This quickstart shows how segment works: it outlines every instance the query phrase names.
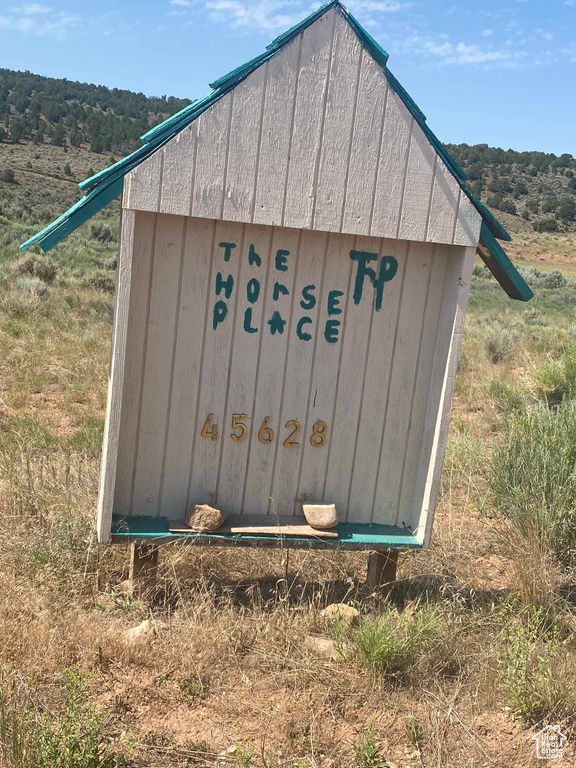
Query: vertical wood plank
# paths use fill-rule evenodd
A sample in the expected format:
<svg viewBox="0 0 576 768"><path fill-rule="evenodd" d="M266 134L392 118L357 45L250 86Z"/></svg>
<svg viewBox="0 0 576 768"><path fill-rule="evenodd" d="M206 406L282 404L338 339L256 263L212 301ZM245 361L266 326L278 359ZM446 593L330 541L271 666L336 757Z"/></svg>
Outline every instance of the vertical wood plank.
<svg viewBox="0 0 576 768"><path fill-rule="evenodd" d="M163 151L157 151L128 174L129 181L126 208L154 212L158 212L162 181Z"/></svg>
<svg viewBox="0 0 576 768"><path fill-rule="evenodd" d="M147 325L156 223L156 214L140 212L130 212L123 210L123 229L132 218L134 229L133 250L129 257L132 261L132 276L129 296L126 300L121 289L122 267L120 263L120 276L118 287L117 316L124 311L128 313L125 345L122 357L125 374L123 383L114 381L109 399L110 404L120 395L121 399L119 434L118 438L119 446L116 467L116 481L114 489L114 510L116 514L131 515L133 484L139 424L140 407L147 333ZM121 263L124 256L124 237L123 233ZM120 328L120 320L115 324ZM115 348L119 342L115 338Z"/></svg>
<svg viewBox="0 0 576 768"><path fill-rule="evenodd" d="M290 326L284 329L289 335L287 350L287 361L282 388L282 402L274 447L275 461L270 494L270 513L280 515L293 514L297 500L298 481L301 464L302 442L310 437L301 433L298 448L284 448L283 442L289 431L284 425L290 420L296 420L303 424L306 414L307 400L310 396L310 379L315 350L320 331L318 327L318 308L322 303L323 280L322 275L327 253L328 235L324 233L306 231L302 233L298 261L298 270L295 282L293 311ZM313 321L302 327L311 337L305 341L297 337L297 326L302 317L308 317ZM301 304L309 305L302 293L307 285L316 299L314 306L307 309Z"/></svg>
<svg viewBox="0 0 576 768"><path fill-rule="evenodd" d="M407 167L398 235L398 239L425 241L426 237L437 153L426 138L418 125L414 121Z"/></svg>
<svg viewBox="0 0 576 768"><path fill-rule="evenodd" d="M162 150L164 154L161 193L159 211L175 215L188 216L190 211L191 203L192 187L194 180L197 131L198 122L194 122L179 133Z"/></svg>
<svg viewBox="0 0 576 768"><path fill-rule="evenodd" d="M222 204L225 179L230 126L231 111L233 100L233 92L229 92L213 106L196 119L198 135L197 136L196 166L190 216L219 219L222 215Z"/></svg>
<svg viewBox="0 0 576 768"><path fill-rule="evenodd" d="M267 62L268 71L262 125L258 174L256 182L255 200L253 220L256 224L281 225L286 183L295 103L302 34Z"/></svg>
<svg viewBox="0 0 576 768"><path fill-rule="evenodd" d="M254 194L258 172L262 112L265 90L267 67L266 62L248 78L235 87L229 139L229 147L222 218L227 220L249 222L252 218Z"/></svg>
<svg viewBox="0 0 576 768"><path fill-rule="evenodd" d="M364 286L363 295L357 305L351 297L347 305L347 309L341 341L342 345L340 367L336 383L336 392L333 415L329 422L328 457L324 489L324 501L336 504L341 520L348 519L348 502L352 471L354 462L355 439L360 411L362 389L359 385L363 377L370 338L374 304L374 290L367 280ZM379 254L380 241L372 238L356 237L354 249ZM353 291L352 284L349 291Z"/></svg>
<svg viewBox="0 0 576 768"><path fill-rule="evenodd" d="M318 308L318 336L311 380L310 393L306 417L302 422L302 431L299 437L302 460L298 498L310 502L322 502L329 452L328 445L321 447L313 447L310 441L313 426L318 420L328 424L329 435L332 428L337 383L339 376L344 337L344 321L347 316L353 263L349 252L354 248L355 236L329 235L322 302ZM327 341L325 334L327 321L338 321L338 339L334 342ZM333 294L334 290L342 295Z"/></svg>
<svg viewBox="0 0 576 768"><path fill-rule="evenodd" d="M370 234L387 238L397 238L407 162L410 142L410 136L414 120L397 95L388 87L386 107L380 152L380 161L377 172L376 187L374 191L372 218Z"/></svg>
<svg viewBox="0 0 576 768"><path fill-rule="evenodd" d="M201 364L205 322L208 310L208 303L213 293L210 281L210 271L215 235L215 222L203 219L188 219L183 259L181 289L176 328L176 343L174 359L174 368L160 507L160 517L183 518L185 514L199 384L202 376Z"/></svg>
<svg viewBox="0 0 576 768"><path fill-rule="evenodd" d="M398 271L394 279L385 286L382 309L374 313L361 399L361 408L355 440L355 454L350 487L350 496L348 504L351 519L364 523L371 522L375 481L378 469L379 451L387 408L400 304L405 277L408 243L383 239L380 249L380 254L394 257L398 262Z"/></svg>
<svg viewBox="0 0 576 768"><path fill-rule="evenodd" d="M241 285L241 256L243 248L244 225L230 222L217 222L215 234L211 283L208 287L209 300L205 322L205 339L194 434L193 452L187 503L218 503L217 494L218 473L223 440L230 440L228 426L225 422L225 410L230 372L230 357L235 324L235 308ZM218 432L217 440L200 435L209 415L213 413L212 426L216 425ZM223 302L227 309L226 317L214 327L215 307L217 301ZM217 294L218 274L228 285L231 277L233 284L231 292L221 284ZM235 244L235 248L224 248L221 243Z"/></svg>
<svg viewBox="0 0 576 768"><path fill-rule="evenodd" d="M371 216L384 120L388 88L388 82L381 69L367 52L363 50L360 78L358 89L357 102L348 169L348 176L345 194L345 203L341 231L364 235L370 232Z"/></svg>
<svg viewBox="0 0 576 768"><path fill-rule="evenodd" d="M291 338L293 313L298 311L300 297L295 294L294 284L298 268L300 234L297 230L274 228L271 246L270 269L263 311L262 333L259 374L254 394L253 417L253 426L251 431L243 503L243 512L267 515L269 507L276 443L261 443L258 438L258 432L266 417L275 433L275 441L283 440L285 431L280 422L280 413L283 396L284 379L287 363L287 351ZM276 311L287 322L284 333L272 335L268 322ZM278 271L275 266L275 256L279 250L286 251L286 272ZM280 282L288 290L288 294L275 290L275 282Z"/></svg>
<svg viewBox="0 0 576 768"><path fill-rule="evenodd" d="M462 191L460 198L456 223L453 241L455 245L476 246L478 245L482 220L481 216L467 196Z"/></svg>
<svg viewBox="0 0 576 768"><path fill-rule="evenodd" d="M340 231L342 219L352 137L358 92L362 47L359 39L343 16L337 13L335 28L322 138L313 212L313 228L328 231Z"/></svg>
<svg viewBox="0 0 576 768"><path fill-rule="evenodd" d="M475 247L451 249L443 306L438 335L438 350L432 375L431 388L422 445L421 461L417 478L415 496L416 501L423 499L421 509L414 509L415 516L419 515L414 526L417 537L426 547L430 539L436 503L439 490L449 425L449 421L457 369L459 352L469 296L475 255Z"/></svg>
<svg viewBox="0 0 576 768"><path fill-rule="evenodd" d="M316 178L316 172L321 142L334 27L337 11L333 8L303 32L302 53L300 62L299 79L292 133L292 142L289 163L286 194L284 202L283 225L288 227L303 228L311 227Z"/></svg>
<svg viewBox="0 0 576 768"><path fill-rule="evenodd" d="M111 358L110 363L107 408L104 432L104 439L98 505L98 542L107 542L110 538L113 503L119 449L122 397L126 372L125 359L127 344L131 288L135 278L133 260L135 214L127 211L122 220L119 249L118 279Z"/></svg>
<svg viewBox="0 0 576 768"><path fill-rule="evenodd" d="M242 278L236 306L236 320L229 377L230 381L226 406L226 413L222 431L222 446L221 471L218 481L217 491L218 505L230 515L242 512L246 472L251 441L261 425L253 419L255 387L260 374L261 350L264 337L269 332L268 319L263 316L264 298L267 294L267 280L270 269L272 229L253 225L246 225L244 236ZM240 414L247 431L244 437L241 426L232 431L233 414ZM258 285L258 298L252 292L250 300L248 293L248 284L252 283L251 291L255 290L255 280ZM238 441L232 439L232 433L244 439Z"/></svg>
<svg viewBox="0 0 576 768"><path fill-rule="evenodd" d="M436 165L428 228L426 238L428 242L445 243L451 243L453 236L461 191L458 183L442 161L438 159Z"/></svg>
<svg viewBox="0 0 576 768"><path fill-rule="evenodd" d="M133 499L133 514L158 516L161 480L172 379L176 317L178 306L183 244L186 219L158 214L149 312L143 387L142 392Z"/></svg>
<svg viewBox="0 0 576 768"><path fill-rule="evenodd" d="M396 524L407 526L414 523L414 506L416 478L420 461L425 422L430 390L432 373L437 347L437 337L446 277L447 262L450 255L450 246L436 246L434 250L426 310L424 320L419 361L412 396L412 403L404 464L402 472L399 507Z"/></svg>
<svg viewBox="0 0 576 768"><path fill-rule="evenodd" d="M423 321L426 308L433 245L411 243L409 248L403 292L397 331L386 417L381 441L379 465L375 495L372 523L394 524L398 508L401 478L409 423L412 391L419 358Z"/></svg>

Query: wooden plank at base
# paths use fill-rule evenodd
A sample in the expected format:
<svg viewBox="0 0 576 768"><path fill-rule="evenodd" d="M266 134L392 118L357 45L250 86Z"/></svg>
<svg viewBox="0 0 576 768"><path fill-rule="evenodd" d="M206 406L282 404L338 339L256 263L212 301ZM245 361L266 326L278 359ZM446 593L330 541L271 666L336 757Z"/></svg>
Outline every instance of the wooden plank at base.
<svg viewBox="0 0 576 768"><path fill-rule="evenodd" d="M337 539L339 534L335 529L329 530L323 530L315 529L308 525L304 517L281 517L275 518L256 515L230 516L222 526L212 533L223 534L273 535L278 536L304 536ZM183 520L175 520L169 519L168 524L170 533L185 534L197 534L198 532L187 526Z"/></svg>

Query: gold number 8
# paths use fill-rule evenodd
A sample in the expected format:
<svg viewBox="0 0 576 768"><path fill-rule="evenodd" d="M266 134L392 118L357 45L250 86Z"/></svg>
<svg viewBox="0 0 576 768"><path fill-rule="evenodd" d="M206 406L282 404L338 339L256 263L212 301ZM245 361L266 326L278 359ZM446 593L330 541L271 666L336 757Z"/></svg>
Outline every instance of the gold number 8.
<svg viewBox="0 0 576 768"><path fill-rule="evenodd" d="M313 425L312 434L310 438L310 442L313 447L320 447L324 446L326 439L327 426L325 422L319 420Z"/></svg>

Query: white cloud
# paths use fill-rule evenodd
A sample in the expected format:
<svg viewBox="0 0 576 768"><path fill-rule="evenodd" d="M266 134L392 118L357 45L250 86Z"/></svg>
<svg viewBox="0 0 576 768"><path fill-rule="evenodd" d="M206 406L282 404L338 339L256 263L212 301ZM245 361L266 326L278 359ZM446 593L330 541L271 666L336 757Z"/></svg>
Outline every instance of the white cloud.
<svg viewBox="0 0 576 768"><path fill-rule="evenodd" d="M575 1L576 0L564 0L566 1L562 4L565 6L573 6Z"/></svg>
<svg viewBox="0 0 576 768"><path fill-rule="evenodd" d="M77 15L62 11L56 11L48 6L33 3L9 9L11 14L0 16L0 29L11 30L29 36L52 36L60 40L64 39L68 31L78 25L80 19Z"/></svg>
<svg viewBox="0 0 576 768"><path fill-rule="evenodd" d="M482 31L481 35L484 37L493 35L494 31L495 30L490 29L486 29Z"/></svg>
<svg viewBox="0 0 576 768"><path fill-rule="evenodd" d="M193 3L189 0L171 0L171 5L180 6L188 8L192 7Z"/></svg>
<svg viewBox="0 0 576 768"><path fill-rule="evenodd" d="M256 2L250 3L239 0L207 0L204 5L210 12L211 16L214 20L231 23L232 26L257 28L261 30L266 30L288 28L298 22L303 16L301 8L291 13L285 12L281 9L294 9L294 3L289 0L260 0Z"/></svg>
<svg viewBox="0 0 576 768"><path fill-rule="evenodd" d="M26 5L11 8L12 13L21 14L27 16L50 13L54 10L52 7L36 3L24 4Z"/></svg>

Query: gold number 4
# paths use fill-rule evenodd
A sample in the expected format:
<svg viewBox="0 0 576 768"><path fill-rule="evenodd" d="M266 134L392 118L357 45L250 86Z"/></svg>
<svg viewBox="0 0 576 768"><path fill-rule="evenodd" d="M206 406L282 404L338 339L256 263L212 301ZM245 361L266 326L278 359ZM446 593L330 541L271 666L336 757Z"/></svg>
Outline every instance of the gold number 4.
<svg viewBox="0 0 576 768"><path fill-rule="evenodd" d="M274 432L268 425L269 421L269 417L265 417L264 421L263 421L258 433L258 439L262 444L271 443L274 437Z"/></svg>
<svg viewBox="0 0 576 768"><path fill-rule="evenodd" d="M209 414L203 427L200 436L210 438L215 441L218 439L218 430L217 425L212 423L213 417L213 413Z"/></svg>
<svg viewBox="0 0 576 768"><path fill-rule="evenodd" d="M326 438L327 426L325 422L318 420L313 426L312 434L310 438L310 442L313 447L321 447L325 444Z"/></svg>
<svg viewBox="0 0 576 768"><path fill-rule="evenodd" d="M290 420L286 422L285 427L289 428L293 427L293 430L283 443L283 446L287 448L297 448L300 444L294 440L300 431L300 423L296 420Z"/></svg>
<svg viewBox="0 0 576 768"><path fill-rule="evenodd" d="M232 429L235 430L240 429L240 435L232 433L231 434L232 439L237 442L241 442L246 439L247 433L247 426L240 420L248 418L247 414L232 414Z"/></svg>

